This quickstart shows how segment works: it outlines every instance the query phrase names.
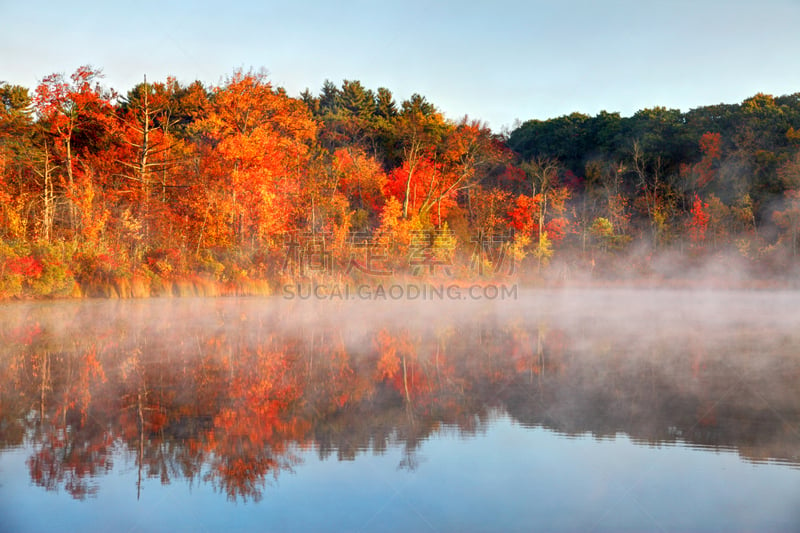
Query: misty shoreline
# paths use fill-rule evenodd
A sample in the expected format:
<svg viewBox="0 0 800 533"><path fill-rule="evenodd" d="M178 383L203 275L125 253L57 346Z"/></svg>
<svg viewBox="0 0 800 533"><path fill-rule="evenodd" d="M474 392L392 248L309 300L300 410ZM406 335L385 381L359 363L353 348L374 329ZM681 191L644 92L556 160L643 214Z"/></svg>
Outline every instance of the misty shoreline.
<svg viewBox="0 0 800 533"><path fill-rule="evenodd" d="M103 286L93 285L82 287L76 283L69 295L17 295L0 298L0 303L20 301L69 301L92 300L138 300L170 298L226 298L249 297L287 298L291 299L388 300L406 299L388 294L390 287L418 288L433 287L444 293L449 288L458 288L463 292L464 298L469 297L469 290L486 287L499 287L496 292L501 295L514 297L517 290L549 290L568 291L574 289L592 289L603 290L612 289L728 291L763 291L800 290L800 279L793 278L775 279L728 279L688 277L682 278L642 277L626 279L507 279L499 280L439 279L399 278L372 282L332 279L299 279L277 284L261 280L248 282L240 285L214 282L197 278L164 282L154 291L133 290L130 283L113 283ZM321 295L312 293L316 287L322 287ZM445 294L438 299L453 299ZM364 292L370 296L363 297Z"/></svg>

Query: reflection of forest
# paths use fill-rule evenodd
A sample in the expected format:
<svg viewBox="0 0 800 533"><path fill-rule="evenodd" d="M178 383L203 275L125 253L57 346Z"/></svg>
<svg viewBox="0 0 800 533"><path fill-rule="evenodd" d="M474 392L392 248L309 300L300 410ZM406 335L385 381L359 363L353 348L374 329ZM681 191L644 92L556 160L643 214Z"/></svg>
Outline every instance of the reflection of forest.
<svg viewBox="0 0 800 533"><path fill-rule="evenodd" d="M230 498L259 499L266 482L299 463L299 451L313 447L320 455L352 460L361 451L381 452L396 444L406 451L401 467L415 468L418 444L444 427L468 435L488 427L492 414L506 412L520 424L542 426L561 433L612 436L620 431L645 444L675 443L735 449L748 460L775 460L799 464L800 340L796 332L706 331L687 329L635 339L597 324L479 314L469 317L446 316L414 322L378 318L345 325L329 320L299 320L291 326L284 312L249 302L218 301L183 304L143 302L10 306L0 321L0 449L27 443L32 451L27 463L33 482L48 489L63 488L78 499L98 490L93 478L112 469L121 452L132 458L141 479L157 476L164 484L177 479L211 483Z"/></svg>

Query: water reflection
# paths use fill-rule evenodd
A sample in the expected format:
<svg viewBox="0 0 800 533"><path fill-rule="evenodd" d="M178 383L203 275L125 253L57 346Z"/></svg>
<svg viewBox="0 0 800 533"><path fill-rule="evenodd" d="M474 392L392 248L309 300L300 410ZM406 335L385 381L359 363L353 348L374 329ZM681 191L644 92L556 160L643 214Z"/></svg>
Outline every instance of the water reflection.
<svg viewBox="0 0 800 533"><path fill-rule="evenodd" d="M515 308L315 306L258 300L107 302L8 305L0 309L0 450L23 446L29 453L26 464L32 482L48 490L62 489L79 500L102 491L102 477L115 469L120 457L127 457L137 470L137 490L147 478L210 484L231 500L260 501L271 481L299 466L306 451L351 461L364 451L381 454L394 444L404 447L399 468L414 470L424 459L419 454L420 444L433 435L456 432L464 437L488 430L494 417L507 416L522 426L545 428L564 435L612 438L623 432L639 445L658 446L670 444L734 450L747 461L784 463L796 468L800 460L800 335L775 304L757 316L719 318L719 309L687 304L661 313L648 298L610 310L607 299L584 296L577 308L552 295ZM659 306L675 295L660 295Z"/></svg>

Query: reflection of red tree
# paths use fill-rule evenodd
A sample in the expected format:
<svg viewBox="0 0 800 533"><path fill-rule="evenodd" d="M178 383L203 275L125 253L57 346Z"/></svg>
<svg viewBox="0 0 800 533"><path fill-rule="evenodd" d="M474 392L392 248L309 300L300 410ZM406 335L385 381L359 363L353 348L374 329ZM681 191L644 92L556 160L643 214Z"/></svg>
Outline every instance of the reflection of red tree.
<svg viewBox="0 0 800 533"><path fill-rule="evenodd" d="M87 413L91 400L91 395L96 383L105 381L106 377L102 366L97 358L97 351L95 346L91 346L75 361L71 358L66 358L67 366L67 386L64 390L63 400L59 407L58 414L65 419L69 412L77 412L80 417L80 424L83 425L86 421Z"/></svg>
<svg viewBox="0 0 800 533"><path fill-rule="evenodd" d="M56 490L61 486L76 499L82 499L96 494L97 486L92 480L100 474L109 472L112 467L111 448L112 440L108 434L96 427L89 430L77 430L73 427L61 427L49 425L38 438L34 454L28 459L27 463L32 481L37 485L49 490Z"/></svg>
<svg viewBox="0 0 800 533"><path fill-rule="evenodd" d="M419 397L429 390L431 385L419 362L415 341L411 337L407 329L395 334L385 329L378 331L375 341L379 355L377 374L378 379L387 381L396 390L402 394L409 403L415 398Z"/></svg>
<svg viewBox="0 0 800 533"><path fill-rule="evenodd" d="M27 395L36 398L39 408L38 425L34 434L34 452L27 462L32 482L49 490L55 490L62 486L75 498L82 499L94 494L98 488L91 481L99 474L110 471L112 465L111 454L112 437L108 431L99 424L97 419L89 420L88 413L92 406L92 393L106 378L94 345L74 354L51 354L44 345L45 341L37 336L44 333L37 327L37 334L28 339L30 352L22 369L27 368L30 373L32 389Z"/></svg>
<svg viewBox="0 0 800 533"><path fill-rule="evenodd" d="M407 408L413 408L415 413L430 416L435 415L446 420L466 420L465 407L469 387L461 370L450 355L451 348L450 344L455 332L449 328L441 329L431 336L413 337L407 329L395 330L385 328L378 331L373 340L377 351L377 359L373 387L384 382L404 398Z"/></svg>
<svg viewBox="0 0 800 533"><path fill-rule="evenodd" d="M231 363L230 373L234 376L230 382L228 404L214 417L213 428L208 436L207 445L211 460L210 470L206 479L218 485L230 499L261 499L261 489L269 472L276 478L281 469L290 469L298 460L288 451L288 442L303 442L310 428L308 424L291 416L291 407L300 400L301 392L291 359L283 352L258 348L242 352Z"/></svg>
<svg viewBox="0 0 800 533"><path fill-rule="evenodd" d="M326 415L363 400L373 392L374 385L368 374L358 372L358 362L347 349L341 333L332 331L315 331L302 347L304 354L303 360L305 377L307 384L303 396L306 402L313 403L317 415Z"/></svg>

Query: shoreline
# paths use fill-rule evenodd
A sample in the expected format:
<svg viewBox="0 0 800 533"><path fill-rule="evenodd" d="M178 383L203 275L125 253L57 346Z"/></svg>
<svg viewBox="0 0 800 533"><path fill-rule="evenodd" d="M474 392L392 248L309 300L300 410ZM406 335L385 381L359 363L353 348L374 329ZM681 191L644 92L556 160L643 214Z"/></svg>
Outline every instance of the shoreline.
<svg viewBox="0 0 800 533"><path fill-rule="evenodd" d="M24 301L128 300L158 298L283 297L287 299L331 299L332 293L341 292L339 299L375 299L377 289L379 299L405 299L392 296L382 296L382 292L392 289L413 288L438 291L455 290L464 292L489 288L501 289L506 292L520 290L561 290L582 289L737 291L800 291L800 279L748 279L676 278L643 277L626 279L583 279L555 280L543 278L474 279L418 278L397 277L364 280L314 278L279 280L249 280L237 282L218 282L196 276L175 280L163 280L149 287L126 278L103 284L91 283L82 287L76 282L69 294L43 296L31 294L0 297L0 303Z"/></svg>

